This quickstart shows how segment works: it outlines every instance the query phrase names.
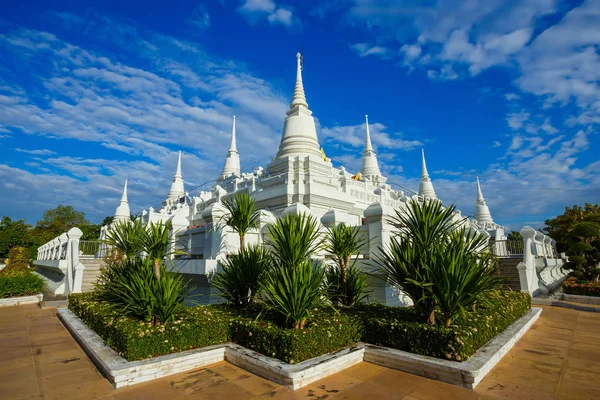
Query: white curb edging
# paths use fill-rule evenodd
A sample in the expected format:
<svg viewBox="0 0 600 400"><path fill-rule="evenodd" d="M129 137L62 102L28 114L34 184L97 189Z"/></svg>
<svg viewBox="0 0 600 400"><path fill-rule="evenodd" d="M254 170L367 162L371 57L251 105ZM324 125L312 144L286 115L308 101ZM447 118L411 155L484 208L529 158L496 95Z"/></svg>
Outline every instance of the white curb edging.
<svg viewBox="0 0 600 400"><path fill-rule="evenodd" d="M563 301L567 301L584 304L600 305L600 297L595 296L575 295L563 293L561 297Z"/></svg>
<svg viewBox="0 0 600 400"><path fill-rule="evenodd" d="M22 305L33 304L37 304L43 301L43 293L36 294L38 295L7 298L0 299L0 307L17 306Z"/></svg>
<svg viewBox="0 0 600 400"><path fill-rule="evenodd" d="M117 388L123 387L205 366L224 360L274 382L295 390L343 370L362 361L369 362L457 385L473 389L525 333L540 316L542 308L532 308L526 314L481 348L465 362L450 361L414 354L399 350L362 343L296 364L289 364L232 343L218 345L171 354L145 360L129 362L105 345L103 339L90 329L74 314L66 308L58 308L58 315L67 328L98 367L113 384Z"/></svg>

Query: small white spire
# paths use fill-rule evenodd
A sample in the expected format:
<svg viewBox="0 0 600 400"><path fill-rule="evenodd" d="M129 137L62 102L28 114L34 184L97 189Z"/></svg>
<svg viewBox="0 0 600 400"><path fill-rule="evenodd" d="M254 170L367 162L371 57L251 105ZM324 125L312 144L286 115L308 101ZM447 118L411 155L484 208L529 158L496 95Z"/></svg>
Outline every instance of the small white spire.
<svg viewBox="0 0 600 400"><path fill-rule="evenodd" d="M475 206L474 217L479 223L493 223L493 218L492 220L491 214L483 196L481 189L480 182L478 176L476 177L477 185L477 198Z"/></svg>
<svg viewBox="0 0 600 400"><path fill-rule="evenodd" d="M361 175L365 178L377 176L381 177L381 173L378 165L378 161L371 142L369 126L368 115L365 115L366 127L366 132L365 147L362 160L362 164Z"/></svg>
<svg viewBox="0 0 600 400"><path fill-rule="evenodd" d="M437 198L430 178L428 174L424 153L424 149L422 149L422 174L420 179L419 188L419 195L427 199L435 199Z"/></svg>
<svg viewBox="0 0 600 400"><path fill-rule="evenodd" d="M236 118L237 117L233 116L233 122L232 129L230 146L227 154L220 180L233 176L240 176L241 174L240 160L236 145Z"/></svg>
<svg viewBox="0 0 600 400"><path fill-rule="evenodd" d="M182 157L182 153L183 152L179 151L177 166L175 174L167 197L167 201L175 201L182 197L185 193L184 184L182 177L181 166Z"/></svg>
<svg viewBox="0 0 600 400"><path fill-rule="evenodd" d="M130 208L128 202L128 192L127 194L128 186L128 179L126 179L125 182L122 195L119 206L117 208L114 217L114 221L129 221L131 213L130 212Z"/></svg>
<svg viewBox="0 0 600 400"><path fill-rule="evenodd" d="M309 108L307 103L303 86L302 75L302 68L301 59L302 57L300 53L297 53L296 58L297 56L297 71L296 82L294 90L294 93L291 105L290 106L290 110L296 106L303 106Z"/></svg>

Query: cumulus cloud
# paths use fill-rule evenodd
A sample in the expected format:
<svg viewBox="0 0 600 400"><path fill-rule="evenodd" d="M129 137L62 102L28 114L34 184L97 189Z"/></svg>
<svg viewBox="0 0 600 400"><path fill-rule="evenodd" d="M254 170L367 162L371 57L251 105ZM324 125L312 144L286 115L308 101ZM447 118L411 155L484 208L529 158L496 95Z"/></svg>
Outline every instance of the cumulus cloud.
<svg viewBox="0 0 600 400"><path fill-rule="evenodd" d="M357 43L348 46L353 50L361 57L374 56L384 59L390 59L393 55L393 51L390 49L385 47L374 45L370 45L366 43Z"/></svg>
<svg viewBox="0 0 600 400"><path fill-rule="evenodd" d="M289 7L279 6L272 0L247 0L238 8L238 12L245 16L249 22L256 23L261 20L266 19L272 25L281 25L287 27L296 27L300 25L300 21L293 13Z"/></svg>

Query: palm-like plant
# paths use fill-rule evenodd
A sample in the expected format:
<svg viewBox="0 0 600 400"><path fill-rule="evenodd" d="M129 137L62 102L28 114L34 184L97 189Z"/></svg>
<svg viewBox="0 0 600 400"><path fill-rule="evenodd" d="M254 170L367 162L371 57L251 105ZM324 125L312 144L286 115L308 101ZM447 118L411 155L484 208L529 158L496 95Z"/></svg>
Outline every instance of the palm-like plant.
<svg viewBox="0 0 600 400"><path fill-rule="evenodd" d="M341 285L341 269L336 265L331 265L327 267L325 275L327 284L327 296L333 304L342 304L346 306L354 306L367 298L370 292L368 289L367 274L353 263L346 271L346 284L343 288Z"/></svg>
<svg viewBox="0 0 600 400"><path fill-rule="evenodd" d="M362 248L368 241L360 233L359 227L351 227L342 223L328 229L327 238L325 242L325 250L332 255L338 269L339 273L330 268L328 274L328 281L337 285L342 296L339 300L345 305L353 305L357 298L351 298L348 283L348 275L351 265L353 256L358 256ZM359 278L353 282L355 290L360 282L366 282L366 276L362 281L359 277L360 271L356 269L353 273L353 278ZM337 280L332 282L333 278Z"/></svg>
<svg viewBox="0 0 600 400"><path fill-rule="evenodd" d="M455 206L443 208L440 201L427 201L423 203L411 202L405 210L398 211L390 223L397 228L397 236L392 238L389 248L380 248L381 255L376 260L376 269L387 281L403 290L414 301L416 313L420 315L430 324L435 324L435 307L439 308L446 326L450 324L452 319L477 301L485 302L485 293L498 286L501 281L497 274L492 255L486 250L487 236L458 227L463 222L454 220Z"/></svg>
<svg viewBox="0 0 600 400"><path fill-rule="evenodd" d="M323 240L318 230L317 220L313 216L287 214L269 228L269 237L267 241L269 252L273 265L261 285L265 305L282 318L287 326L298 329L304 326L312 310L327 303L324 279L324 269L319 265L313 266L311 258L317 251L321 249Z"/></svg>
<svg viewBox="0 0 600 400"><path fill-rule="evenodd" d="M269 227L266 243L270 249L270 253L276 265L290 268L298 266L311 257L323 247L323 239L321 234L318 229L318 222L314 217L304 214L296 215L290 214L286 214Z"/></svg>
<svg viewBox="0 0 600 400"><path fill-rule="evenodd" d="M429 272L429 280L435 284L427 287L441 313L444 326L449 327L456 316L464 312L478 301L485 305L488 300L484 294L490 290L497 288L503 281L497 270L495 259L487 247L488 237L481 233L462 228L456 230L449 235L446 242L442 246L442 251L433 252Z"/></svg>
<svg viewBox="0 0 600 400"><path fill-rule="evenodd" d="M169 233L172 226L170 220L165 223L161 221L157 223L150 223L146 229L142 229L140 233L140 240L143 252L146 253L146 257L152 261L155 278L161 280L161 264L164 262L165 258L171 254L170 245L171 247Z"/></svg>
<svg viewBox="0 0 600 400"><path fill-rule="evenodd" d="M223 205L227 211L225 215L219 220L219 225L229 226L235 232L239 234L240 248L240 252L243 253L245 249L245 235L252 229L258 228L259 224L259 215L255 209L255 200L246 192L238 192L232 197L228 197L223 201Z"/></svg>
<svg viewBox="0 0 600 400"><path fill-rule="evenodd" d="M264 247L254 246L250 245L244 253L232 254L224 261L221 264L222 271L215 275L212 283L220 292L220 296L227 300L231 305L245 307L253 303L256 296L259 290L261 281L270 267L270 259L268 254Z"/></svg>
<svg viewBox="0 0 600 400"><path fill-rule="evenodd" d="M132 260L134 258L143 250L142 239L145 230L140 221L138 220L132 221L121 221L114 223L107 233L106 239L102 241L120 256L128 260Z"/></svg>

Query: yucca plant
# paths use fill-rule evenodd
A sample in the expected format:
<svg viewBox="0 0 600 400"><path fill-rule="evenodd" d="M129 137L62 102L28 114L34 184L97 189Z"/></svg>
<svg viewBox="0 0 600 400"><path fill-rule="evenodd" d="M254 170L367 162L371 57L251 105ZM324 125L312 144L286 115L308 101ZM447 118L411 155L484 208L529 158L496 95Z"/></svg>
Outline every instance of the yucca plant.
<svg viewBox="0 0 600 400"><path fill-rule="evenodd" d="M324 294L324 269L319 266L314 266L310 260L305 260L292 267L279 265L274 267L266 277L262 285L265 303L268 308L279 316L287 327L295 329L302 329L311 315L311 311L324 305L326 301Z"/></svg>
<svg viewBox="0 0 600 400"><path fill-rule="evenodd" d="M327 236L325 242L325 249L332 257L338 268L329 268L327 273L328 281L333 284L332 289L336 288L339 294L338 301L345 305L353 305L356 301L356 294L360 297L362 293L351 292L348 282L348 278L349 270L355 261L361 250L367 241L361 233L359 227L348 226L342 223L328 229ZM363 282L366 283L366 277L360 279L360 270L356 269L353 272L353 292L360 288Z"/></svg>
<svg viewBox="0 0 600 400"><path fill-rule="evenodd" d="M151 259L134 258L133 260L126 260L112 265L102 271L101 276L102 285L98 285L96 293L99 299L107 302L120 311L124 315L151 322L155 325L168 322L174 319L176 315L184 309L184 301L191 291L187 284L179 274L167 272L164 263L160 264L162 278L159 280L155 278L154 263Z"/></svg>
<svg viewBox="0 0 600 400"><path fill-rule="evenodd" d="M294 267L299 265L310 258L322 248L324 239L318 229L318 221L312 216L304 214L295 215L291 214L286 214L269 227L266 243L269 248L274 263L279 266Z"/></svg>
<svg viewBox="0 0 600 400"><path fill-rule="evenodd" d="M341 271L338 265L331 265L327 267L325 275L327 284L327 296L333 304L342 304L346 306L353 306L361 302L367 298L370 292L368 289L367 274L353 264L346 270L346 284L342 286L342 280Z"/></svg>
<svg viewBox="0 0 600 400"><path fill-rule="evenodd" d="M255 208L255 200L246 192L236 192L233 197L228 197L223 201L223 205L227 211L223 217L218 221L218 225L223 226L227 226L233 229L239 235L240 249L241 254L245 251L245 236L251 229L255 229L259 227L259 215Z"/></svg>
<svg viewBox="0 0 600 400"><path fill-rule="evenodd" d="M313 266L311 259L322 247L323 240L318 230L318 224L316 218L304 214L298 215L288 214L277 220L275 224L269 227L269 235L267 241L270 256L273 264L261 285L264 304L273 312L280 317L286 326L297 329L303 328L310 315L311 311L328 303L326 296L326 286L324 280L324 269L319 265Z"/></svg>
<svg viewBox="0 0 600 400"><path fill-rule="evenodd" d="M142 249L146 257L152 261L155 278L159 280L161 279L161 265L166 258L168 256L172 253L170 250L170 238L169 234L172 226L170 220L165 223L161 221L157 223L150 223L145 229L141 229L139 241L140 239Z"/></svg>
<svg viewBox="0 0 600 400"><path fill-rule="evenodd" d="M110 248L117 252L117 255L126 259L131 260L141 253L143 249L142 238L145 232L144 228L139 220L135 220L133 221L119 221L113 224L109 230L108 230L106 238L103 243L107 244Z"/></svg>
<svg viewBox="0 0 600 400"><path fill-rule="evenodd" d="M435 284L426 286L439 310L445 327L449 327L455 317L466 312L477 302L485 306L488 300L484 294L500 286L503 280L498 272L495 259L487 247L488 237L481 233L461 228L449 234L446 241L442 245L440 251L433 252L428 277Z"/></svg>
<svg viewBox="0 0 600 400"><path fill-rule="evenodd" d="M270 258L264 247L250 245L245 251L237 254L232 254L224 261L220 265L223 270L216 274L211 283L220 291L220 296L226 300L229 304L239 307L247 307L253 303L258 293L261 281L270 267Z"/></svg>
<svg viewBox="0 0 600 400"><path fill-rule="evenodd" d="M414 302L415 312L430 324L435 324L435 308L439 309L445 326L449 326L453 318L479 301L486 302L485 293L497 287L501 281L496 269L493 257L487 249L487 236L458 227L463 223L454 219L455 206L443 207L440 201L426 201L422 203L410 202L406 209L397 211L390 223L397 228L397 235L391 239L389 248L380 248L381 255L376 260L376 271L390 283L402 289Z"/></svg>

